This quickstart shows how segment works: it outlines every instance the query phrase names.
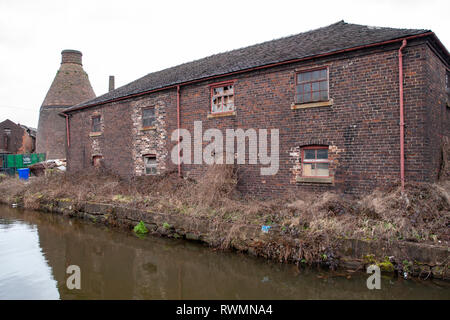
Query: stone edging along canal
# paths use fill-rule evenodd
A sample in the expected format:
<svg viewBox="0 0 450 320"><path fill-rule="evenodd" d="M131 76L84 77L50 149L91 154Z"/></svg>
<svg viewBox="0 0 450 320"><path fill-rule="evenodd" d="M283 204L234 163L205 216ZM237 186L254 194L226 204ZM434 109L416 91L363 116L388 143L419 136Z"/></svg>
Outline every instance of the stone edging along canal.
<svg viewBox="0 0 450 320"><path fill-rule="evenodd" d="M173 214L155 213L117 205L87 202L83 203L76 203L69 200L56 200L40 203L38 210L89 220L94 222L116 227L131 229L142 220L152 235L156 235L203 242L213 247L227 247L254 255L285 262L304 263L304 249L301 237L294 237L283 233L279 227L273 227L267 232L262 232L261 227L253 225L239 225L231 223L212 221L205 217L196 217L179 214ZM351 239L338 239L334 246L334 252L329 256L324 255L322 265L354 270L365 271L367 266L375 263L379 265L382 272L406 274L424 279L433 278L450 280L449 247L400 241L370 241Z"/></svg>

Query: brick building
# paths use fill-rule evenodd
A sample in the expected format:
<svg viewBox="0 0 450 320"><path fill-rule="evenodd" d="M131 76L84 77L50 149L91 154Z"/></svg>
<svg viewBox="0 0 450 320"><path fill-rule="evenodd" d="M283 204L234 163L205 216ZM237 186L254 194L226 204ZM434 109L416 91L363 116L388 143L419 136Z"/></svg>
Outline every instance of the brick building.
<svg viewBox="0 0 450 320"><path fill-rule="evenodd" d="M225 133L227 129L268 129L269 136L277 130L279 135L279 168L275 175L261 175L262 163L250 164L256 155L245 150L245 164L239 164L240 189L258 195L274 195L290 190L339 191L349 193L364 193L380 185L399 182L404 171L404 181L436 181L442 166L442 140L450 136L449 79L450 54L432 31L370 27L340 21L327 27L223 53L153 73L103 95L65 110L69 120L67 143L68 171L81 170L102 161L104 166L124 176L161 173L166 170L178 170L182 176L199 177L206 168L206 163L178 165L171 160L171 152L178 152L172 133L178 128L187 129L194 141L194 123L200 121L204 132L215 127ZM183 150L195 157L194 146L191 151ZM269 137L269 152L274 151ZM403 108L404 120L399 116ZM204 137L203 146L209 145Z"/></svg>
<svg viewBox="0 0 450 320"><path fill-rule="evenodd" d="M0 154L26 154L35 152L36 129L32 128L19 124L17 124L12 121L8 119L0 123Z"/></svg>
<svg viewBox="0 0 450 320"><path fill-rule="evenodd" d="M40 109L37 137L37 152L46 154L47 159L59 159L66 158L65 149L66 126L64 118L59 114L66 109L79 103L96 97L87 75L82 66L82 52L74 50L64 50L61 52L62 58L60 67L47 93Z"/></svg>

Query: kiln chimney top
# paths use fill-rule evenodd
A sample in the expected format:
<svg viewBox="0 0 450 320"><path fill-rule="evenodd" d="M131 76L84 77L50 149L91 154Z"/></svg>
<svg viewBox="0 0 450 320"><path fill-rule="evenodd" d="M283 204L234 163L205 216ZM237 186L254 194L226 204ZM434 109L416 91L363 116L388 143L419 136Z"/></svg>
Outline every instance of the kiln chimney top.
<svg viewBox="0 0 450 320"><path fill-rule="evenodd" d="M61 52L62 58L61 64L70 63L72 63L82 65L82 54L80 51L67 49Z"/></svg>

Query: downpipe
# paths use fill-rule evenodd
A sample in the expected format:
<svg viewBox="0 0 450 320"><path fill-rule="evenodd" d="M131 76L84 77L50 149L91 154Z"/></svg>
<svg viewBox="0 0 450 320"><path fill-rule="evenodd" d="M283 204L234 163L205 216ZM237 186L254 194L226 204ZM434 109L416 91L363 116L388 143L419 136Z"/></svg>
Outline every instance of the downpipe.
<svg viewBox="0 0 450 320"><path fill-rule="evenodd" d="M404 96L403 87L403 56L402 52L408 41L404 39L401 46L398 51L399 67L399 90L400 112L400 170L401 188L402 194L404 191L405 182L404 169L404 99L403 94Z"/></svg>

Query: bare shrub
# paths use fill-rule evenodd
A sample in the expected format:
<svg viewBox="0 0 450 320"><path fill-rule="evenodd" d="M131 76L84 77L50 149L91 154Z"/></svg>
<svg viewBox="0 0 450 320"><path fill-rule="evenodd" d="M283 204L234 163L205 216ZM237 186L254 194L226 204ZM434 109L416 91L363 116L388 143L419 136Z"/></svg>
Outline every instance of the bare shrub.
<svg viewBox="0 0 450 320"><path fill-rule="evenodd" d="M236 190L240 174L233 165L215 165L207 168L200 178L196 181L179 177L174 171L155 176L134 177L125 179L103 169L71 173L64 173L30 178L29 182L24 182L14 178L6 178L0 182L0 196L7 202L20 198L26 207L36 209L43 200L69 199L80 202L87 201L114 203L152 211L206 217L216 222L228 222L238 225L252 224L259 226L265 224L282 227L290 236L301 237L307 247L318 252L320 248L313 247L313 242L319 239L323 245L331 247L337 238L379 239L430 242L450 242L450 181L443 181L436 184L419 183L406 185L406 191L402 193L399 185L377 190L365 196L358 198L331 192L320 193L300 192L292 193L272 199L263 200L241 194ZM227 245L233 240L234 231L223 244Z"/></svg>
<svg viewBox="0 0 450 320"><path fill-rule="evenodd" d="M14 178L8 177L4 177L0 183L0 197L6 202L16 202L15 198L21 197L19 196L26 190L27 186L26 182L23 182L25 181Z"/></svg>

